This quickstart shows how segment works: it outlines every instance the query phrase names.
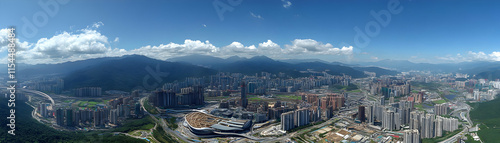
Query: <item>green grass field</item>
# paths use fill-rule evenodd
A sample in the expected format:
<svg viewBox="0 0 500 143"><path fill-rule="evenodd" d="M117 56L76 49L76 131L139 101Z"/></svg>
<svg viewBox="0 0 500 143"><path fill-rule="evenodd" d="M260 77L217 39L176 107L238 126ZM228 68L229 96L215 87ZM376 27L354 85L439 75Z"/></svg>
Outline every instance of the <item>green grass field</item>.
<svg viewBox="0 0 500 143"><path fill-rule="evenodd" d="M86 101L82 100L84 101L78 101L74 103L78 105L78 107L85 108L93 108L98 104L106 104L107 102L107 100L92 100Z"/></svg>
<svg viewBox="0 0 500 143"><path fill-rule="evenodd" d="M437 100L432 102L435 104L439 104L446 103L446 101L444 100Z"/></svg>
<svg viewBox="0 0 500 143"><path fill-rule="evenodd" d="M148 99L144 100L144 104L143 102L144 107L147 111L148 112L152 114L157 114L159 113L157 109L151 105L152 104L148 102Z"/></svg>
<svg viewBox="0 0 500 143"><path fill-rule="evenodd" d="M253 98L248 98L249 101L261 101L264 99L256 97L251 97Z"/></svg>
<svg viewBox="0 0 500 143"><path fill-rule="evenodd" d="M475 108L470 112L470 116L473 121L478 123L482 123L482 125L480 125L480 129L478 132L479 136L483 142L493 142L500 141L500 113L499 115L500 107L500 100L497 94L497 98L494 100L482 103L472 103L471 107Z"/></svg>
<svg viewBox="0 0 500 143"><path fill-rule="evenodd" d="M282 99L297 100L301 100L302 99L301 96L289 95L277 95L275 96Z"/></svg>
<svg viewBox="0 0 500 143"><path fill-rule="evenodd" d="M153 120L150 116L146 116L145 118L139 119L128 120L120 127L114 129L113 131L116 132L122 132L131 133L136 130L148 130L154 127L154 123L155 124Z"/></svg>

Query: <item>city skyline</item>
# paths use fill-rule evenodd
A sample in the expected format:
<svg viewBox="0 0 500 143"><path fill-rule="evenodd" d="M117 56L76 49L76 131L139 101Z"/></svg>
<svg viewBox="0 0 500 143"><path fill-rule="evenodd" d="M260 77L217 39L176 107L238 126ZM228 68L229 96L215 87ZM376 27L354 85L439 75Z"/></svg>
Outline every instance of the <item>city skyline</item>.
<svg viewBox="0 0 500 143"><path fill-rule="evenodd" d="M311 2L279 0L273 1L253 1L236 1L232 3L217 0L213 1L203 1L196 4L188 2L162 2L144 3L127 1L123 3L101 2L58 1L55 6L21 1L6 1L0 13L7 13L16 7L6 5L23 5L27 10L6 14L6 21L0 22L1 33L6 33L9 26L15 26L18 32L19 44L17 57L19 62L33 64L56 63L102 57L111 57L134 54L138 54L162 60L194 54L200 54L226 58L232 56L252 57L262 55L277 59L319 59L331 62L336 61L347 63L377 61L385 59L404 60L420 63L440 63L476 61L500 61L500 51L496 50L499 44L495 38L498 34L498 25L500 21L495 15L499 10L495 8L497 1L479 2L457 1L452 5L446 2L408 1L369 2L351 1L315 1ZM1 53L6 53L6 37L0 37Z"/></svg>

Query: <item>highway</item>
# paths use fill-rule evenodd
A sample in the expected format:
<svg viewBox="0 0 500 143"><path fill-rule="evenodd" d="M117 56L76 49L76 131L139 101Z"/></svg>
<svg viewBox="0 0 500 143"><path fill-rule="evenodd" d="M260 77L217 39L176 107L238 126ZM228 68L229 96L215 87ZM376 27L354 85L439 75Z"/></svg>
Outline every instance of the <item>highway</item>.
<svg viewBox="0 0 500 143"><path fill-rule="evenodd" d="M164 131L172 135L176 136L176 139L180 139L185 142L193 142L187 139L182 135L178 132L172 130L166 125L165 120L164 120L160 117L161 120L159 122L158 119L155 117L158 117L158 115L154 115L148 112L147 111L144 106L144 100L148 97L144 97L140 99L141 108L142 108L144 112L154 119L157 124L159 123L162 127Z"/></svg>
<svg viewBox="0 0 500 143"><path fill-rule="evenodd" d="M457 141L457 139L463 137L461 136L468 132L468 130L473 124L473 123L470 119L469 113L470 111L470 107L471 106L467 105L467 121L469 124L463 127L465 128L460 132L453 136L443 141L442 141L438 143L453 143Z"/></svg>
<svg viewBox="0 0 500 143"><path fill-rule="evenodd" d="M47 99L51 101L51 105L53 105L54 107L55 103L54 100L48 95L42 92L34 90L26 89L23 88L19 89L19 90L31 93L37 94L43 97L49 98Z"/></svg>
<svg viewBox="0 0 500 143"><path fill-rule="evenodd" d="M22 88L16 88L16 90L24 91L27 92L37 94L43 97L49 98L47 99L50 100L52 105L55 105L55 103L53 99L48 95L44 93L39 91L33 90ZM8 87L3 86L1 87L0 88L6 88Z"/></svg>

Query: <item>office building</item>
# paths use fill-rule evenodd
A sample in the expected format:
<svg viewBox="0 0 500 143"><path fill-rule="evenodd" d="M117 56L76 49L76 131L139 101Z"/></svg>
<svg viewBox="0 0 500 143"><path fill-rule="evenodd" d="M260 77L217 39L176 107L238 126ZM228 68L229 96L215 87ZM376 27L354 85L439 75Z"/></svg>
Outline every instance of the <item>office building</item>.
<svg viewBox="0 0 500 143"><path fill-rule="evenodd" d="M395 114L394 111L390 110L386 110L388 111L383 112L382 124L383 128L387 129L388 130L394 130L395 128L395 122L394 118Z"/></svg>
<svg viewBox="0 0 500 143"><path fill-rule="evenodd" d="M449 111L449 107L447 103L444 103L440 104L434 105L434 111L436 115L447 115Z"/></svg>
<svg viewBox="0 0 500 143"><path fill-rule="evenodd" d="M365 111L365 106L359 106L358 109L358 120L361 122L365 122L366 118Z"/></svg>
<svg viewBox="0 0 500 143"><path fill-rule="evenodd" d="M412 130L405 130L404 133L404 137L403 142L406 143L419 143L421 142L420 138L420 134L418 130L414 129L410 129Z"/></svg>
<svg viewBox="0 0 500 143"><path fill-rule="evenodd" d="M41 103L39 106L39 112L42 117L47 118L49 115L47 107L51 105L48 103Z"/></svg>
<svg viewBox="0 0 500 143"><path fill-rule="evenodd" d="M385 105L385 100L384 96L380 96L382 97L379 97L379 101L380 105L383 105L381 106Z"/></svg>
<svg viewBox="0 0 500 143"><path fill-rule="evenodd" d="M79 126L80 124L81 112L77 110L75 111L73 111L72 120L73 118L73 126Z"/></svg>
<svg viewBox="0 0 500 143"><path fill-rule="evenodd" d="M78 88L74 90L74 92L75 96L80 97L97 97L102 95L102 91L101 87L85 87L81 88Z"/></svg>
<svg viewBox="0 0 500 143"><path fill-rule="evenodd" d="M111 110L110 111L110 117L109 115L110 119L110 123L115 124L119 123L118 122L118 110L117 109L113 109Z"/></svg>
<svg viewBox="0 0 500 143"><path fill-rule="evenodd" d="M105 112L101 109L98 109L93 112L94 113L93 116L94 117L93 119L94 127L103 127L105 123L104 120L104 116Z"/></svg>
<svg viewBox="0 0 500 143"><path fill-rule="evenodd" d="M70 127L74 126L73 123L73 113L72 109L66 109L66 126Z"/></svg>
<svg viewBox="0 0 500 143"><path fill-rule="evenodd" d="M373 123L374 121L374 106L372 105L368 105L370 106L366 106L366 122L369 123Z"/></svg>
<svg viewBox="0 0 500 143"><path fill-rule="evenodd" d="M64 126L64 113L63 109L57 109L56 112L56 121L57 125L62 126Z"/></svg>
<svg viewBox="0 0 500 143"><path fill-rule="evenodd" d="M136 118L140 118L138 117L142 116L142 111L141 107L139 103L136 103L135 106L135 113L134 111Z"/></svg>
<svg viewBox="0 0 500 143"><path fill-rule="evenodd" d="M240 97L241 101L241 107L246 108L248 104L248 99L246 97L246 87L245 82L242 81L241 84L241 99Z"/></svg>
<svg viewBox="0 0 500 143"><path fill-rule="evenodd" d="M281 124L282 130L286 131L290 130L294 128L294 116L295 112L293 111L289 111L291 112L282 113L281 116Z"/></svg>
<svg viewBox="0 0 500 143"><path fill-rule="evenodd" d="M174 107L178 105L178 101L175 92L168 91L162 90L157 90L156 92L155 90L153 97L154 97L153 104L154 105L158 107L168 108L169 107Z"/></svg>
<svg viewBox="0 0 500 143"><path fill-rule="evenodd" d="M298 127L303 126L309 124L310 118L309 120L310 115L309 114L309 110L306 108L302 108L304 109L299 109L295 111L294 119L294 123L295 127Z"/></svg>
<svg viewBox="0 0 500 143"><path fill-rule="evenodd" d="M441 137L443 134L443 120L441 116L439 116L436 118L435 125L435 136L437 137Z"/></svg>

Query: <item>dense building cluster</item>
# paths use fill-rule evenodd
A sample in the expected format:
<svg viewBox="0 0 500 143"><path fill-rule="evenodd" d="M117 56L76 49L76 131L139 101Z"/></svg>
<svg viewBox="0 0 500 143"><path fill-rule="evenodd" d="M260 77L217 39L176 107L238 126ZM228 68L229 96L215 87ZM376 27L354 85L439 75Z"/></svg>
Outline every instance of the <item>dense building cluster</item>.
<svg viewBox="0 0 500 143"><path fill-rule="evenodd" d="M163 108L167 108L176 107L184 105L188 106L191 105L203 105L204 101L203 88L199 86L193 86L195 87L190 87L182 88L180 94L176 94L176 93L170 90L165 90L159 89L153 92L149 97L149 101L153 103L154 106Z"/></svg>
<svg viewBox="0 0 500 143"><path fill-rule="evenodd" d="M387 78L383 78L372 81L369 85L370 93L374 95L376 94L381 95L385 98L402 96L407 95L409 95L411 91L411 86L409 81L404 79L399 79L392 77L385 77Z"/></svg>
<svg viewBox="0 0 500 143"><path fill-rule="evenodd" d="M80 88L74 89L74 95L78 97L97 97L102 96L102 91L101 87L82 87L84 88Z"/></svg>
<svg viewBox="0 0 500 143"><path fill-rule="evenodd" d="M42 103L39 105L38 112L42 117L56 117L56 124L63 127L86 127L103 128L108 126L117 125L121 122L129 118L142 118L144 115L141 106L138 102L138 94L135 90L131 96L123 97L116 98L109 101L108 104L97 104L93 110L88 108L84 109L65 109L61 108L50 110L47 108L51 105L47 103Z"/></svg>

